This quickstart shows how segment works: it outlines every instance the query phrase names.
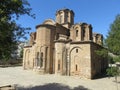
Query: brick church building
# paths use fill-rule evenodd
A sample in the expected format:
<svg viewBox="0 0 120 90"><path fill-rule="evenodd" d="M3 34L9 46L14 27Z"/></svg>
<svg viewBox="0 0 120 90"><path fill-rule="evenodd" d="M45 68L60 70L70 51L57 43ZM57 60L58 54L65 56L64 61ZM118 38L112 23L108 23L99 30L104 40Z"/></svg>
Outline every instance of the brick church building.
<svg viewBox="0 0 120 90"><path fill-rule="evenodd" d="M91 79L95 77L97 75L102 73L106 69L108 65L108 61L104 58L99 56L96 54L96 50L102 49L103 37L102 35L97 33L93 33L91 25L86 23L78 23L74 24L74 13L72 10L66 9L61 9L56 12L56 20L49 19L45 20L42 24L36 26L36 32L31 33L30 36L30 41L29 45L24 47L23 64L23 68L26 69L31 69L42 74L55 74L73 76L78 76L78 77Z"/></svg>

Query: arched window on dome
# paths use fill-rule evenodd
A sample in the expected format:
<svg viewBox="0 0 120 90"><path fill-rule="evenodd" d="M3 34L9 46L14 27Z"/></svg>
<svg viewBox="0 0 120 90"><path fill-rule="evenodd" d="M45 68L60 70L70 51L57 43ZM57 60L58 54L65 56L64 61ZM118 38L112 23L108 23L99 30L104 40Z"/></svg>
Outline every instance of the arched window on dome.
<svg viewBox="0 0 120 90"><path fill-rule="evenodd" d="M84 41L86 37L85 36L85 28L84 26L82 30L83 32L83 39Z"/></svg>
<svg viewBox="0 0 120 90"><path fill-rule="evenodd" d="M61 25L62 21L63 16L61 14L60 16L60 23Z"/></svg>

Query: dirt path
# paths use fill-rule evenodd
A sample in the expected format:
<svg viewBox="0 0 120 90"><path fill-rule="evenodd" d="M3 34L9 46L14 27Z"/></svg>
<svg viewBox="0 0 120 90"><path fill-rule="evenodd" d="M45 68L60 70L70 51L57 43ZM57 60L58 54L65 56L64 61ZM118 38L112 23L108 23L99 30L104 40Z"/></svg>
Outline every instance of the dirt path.
<svg viewBox="0 0 120 90"><path fill-rule="evenodd" d="M18 85L26 87L42 86L49 85L47 86L51 85L52 86L57 85L59 84L61 88L63 86L71 88L77 88L79 89L74 89L76 90L80 90L79 88L85 88L82 90L89 90L87 89L94 90L117 90L116 88L116 83L114 82L114 78L104 78L92 80L85 79L81 79L77 77L69 76L60 76L52 74L42 75L40 75L34 72L35 71L27 70L23 70L22 67L10 67L6 68L0 68L0 86L11 85L17 84ZM118 90L120 90L120 76L118 79L119 83L117 84L119 89ZM69 89L65 89L63 90L67 90Z"/></svg>

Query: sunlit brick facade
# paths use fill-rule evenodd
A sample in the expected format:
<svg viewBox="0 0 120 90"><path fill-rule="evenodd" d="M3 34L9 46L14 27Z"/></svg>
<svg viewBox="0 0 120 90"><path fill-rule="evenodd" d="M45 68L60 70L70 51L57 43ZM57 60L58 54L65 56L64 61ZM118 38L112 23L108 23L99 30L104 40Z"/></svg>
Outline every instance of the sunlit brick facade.
<svg viewBox="0 0 120 90"><path fill-rule="evenodd" d="M92 79L93 78L98 74L100 74L106 69L108 65L107 60L105 60L105 58L98 56L95 51L103 48L102 45L103 37L101 34L95 33L92 32L92 27L90 24L84 23L80 23L74 24L74 13L72 10L66 9L61 9L56 12L56 21L49 19L45 20L42 24L36 26L36 32L31 33L30 36L30 41L29 46L24 47L23 67L25 69L32 69L35 71L40 73L41 74L46 74L48 73L53 74L51 73L62 75L77 76L79 77Z"/></svg>

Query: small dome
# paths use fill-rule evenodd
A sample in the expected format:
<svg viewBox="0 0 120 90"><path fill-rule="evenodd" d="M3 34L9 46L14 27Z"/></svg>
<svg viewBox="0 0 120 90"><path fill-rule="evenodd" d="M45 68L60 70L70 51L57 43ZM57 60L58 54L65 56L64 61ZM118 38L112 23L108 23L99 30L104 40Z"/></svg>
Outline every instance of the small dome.
<svg viewBox="0 0 120 90"><path fill-rule="evenodd" d="M55 25L55 21L51 19L48 19L44 21L43 24Z"/></svg>

